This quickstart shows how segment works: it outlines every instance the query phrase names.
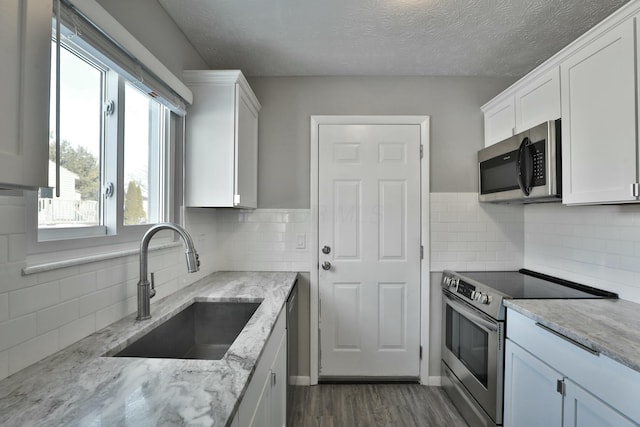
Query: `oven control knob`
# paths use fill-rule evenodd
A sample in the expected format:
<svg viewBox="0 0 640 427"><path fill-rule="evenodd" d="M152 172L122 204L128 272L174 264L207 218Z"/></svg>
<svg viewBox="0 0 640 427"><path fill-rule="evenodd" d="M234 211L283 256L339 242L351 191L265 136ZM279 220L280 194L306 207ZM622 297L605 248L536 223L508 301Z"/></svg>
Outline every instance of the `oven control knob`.
<svg viewBox="0 0 640 427"><path fill-rule="evenodd" d="M447 287L450 286L451 281L451 277L445 276L447 277L444 277L443 281L444 283Z"/></svg>
<svg viewBox="0 0 640 427"><path fill-rule="evenodd" d="M455 290L457 290L458 282L459 284L459 279L457 278L452 278L449 284L449 287Z"/></svg>
<svg viewBox="0 0 640 427"><path fill-rule="evenodd" d="M487 305L490 304L491 300L490 296L485 294L480 294L478 300L481 304Z"/></svg>

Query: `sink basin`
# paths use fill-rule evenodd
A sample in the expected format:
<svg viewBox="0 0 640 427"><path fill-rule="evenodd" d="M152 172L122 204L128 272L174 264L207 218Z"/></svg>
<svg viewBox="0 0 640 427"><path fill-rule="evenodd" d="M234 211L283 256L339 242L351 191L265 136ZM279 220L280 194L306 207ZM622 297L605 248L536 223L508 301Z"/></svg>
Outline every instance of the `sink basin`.
<svg viewBox="0 0 640 427"><path fill-rule="evenodd" d="M257 309L260 303L232 302L196 302L158 326L136 341L112 357L166 358L181 359L196 359L217 360L221 359Z"/></svg>

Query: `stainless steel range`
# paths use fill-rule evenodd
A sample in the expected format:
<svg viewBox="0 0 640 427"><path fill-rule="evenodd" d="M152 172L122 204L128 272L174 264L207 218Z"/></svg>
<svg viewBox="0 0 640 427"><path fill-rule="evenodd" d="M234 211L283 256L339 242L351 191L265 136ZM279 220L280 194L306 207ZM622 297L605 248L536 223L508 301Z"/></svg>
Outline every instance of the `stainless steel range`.
<svg viewBox="0 0 640 427"><path fill-rule="evenodd" d="M505 317L504 299L618 298L617 294L527 270L522 269L518 271L490 272L462 272L444 271L441 283L443 298L442 369L443 387L470 426L501 426L503 414L503 396Z"/></svg>

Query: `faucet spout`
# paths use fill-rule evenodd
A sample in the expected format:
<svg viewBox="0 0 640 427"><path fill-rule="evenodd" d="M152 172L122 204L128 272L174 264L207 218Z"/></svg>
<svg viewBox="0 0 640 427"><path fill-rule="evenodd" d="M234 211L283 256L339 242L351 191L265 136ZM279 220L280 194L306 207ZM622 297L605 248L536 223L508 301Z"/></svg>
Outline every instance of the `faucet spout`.
<svg viewBox="0 0 640 427"><path fill-rule="evenodd" d="M192 241L191 237L185 229L174 223L160 223L149 228L142 239L140 247L140 278L137 285L138 307L138 311L137 320L145 320L151 318L150 311L150 300L155 294L154 280L153 273L151 275L151 282L147 279L148 267L148 248L151 238L159 231L165 229L169 229L178 233L184 242L187 267L188 273L193 273L198 271L200 265L199 256Z"/></svg>

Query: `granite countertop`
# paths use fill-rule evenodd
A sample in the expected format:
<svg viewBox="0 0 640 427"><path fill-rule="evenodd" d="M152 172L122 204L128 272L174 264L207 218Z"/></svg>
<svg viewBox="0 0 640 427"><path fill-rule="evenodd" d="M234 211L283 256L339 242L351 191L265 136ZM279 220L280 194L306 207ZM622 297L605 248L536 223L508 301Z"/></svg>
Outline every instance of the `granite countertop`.
<svg viewBox="0 0 640 427"><path fill-rule="evenodd" d="M135 321L135 313L97 332L0 382L0 425L80 425L85 426L118 425L153 426L164 425L225 426L230 425L279 313L296 279L296 273L220 272L211 275L153 304L151 308L152 319L145 321ZM261 302L256 312L225 355L222 360L192 360L101 357L106 353L125 347L156 326L196 301Z"/></svg>
<svg viewBox="0 0 640 427"><path fill-rule="evenodd" d="M552 329L557 332L591 348L628 367L640 372L640 305L626 300L597 299L528 300L524 299L504 300L504 305Z"/></svg>

